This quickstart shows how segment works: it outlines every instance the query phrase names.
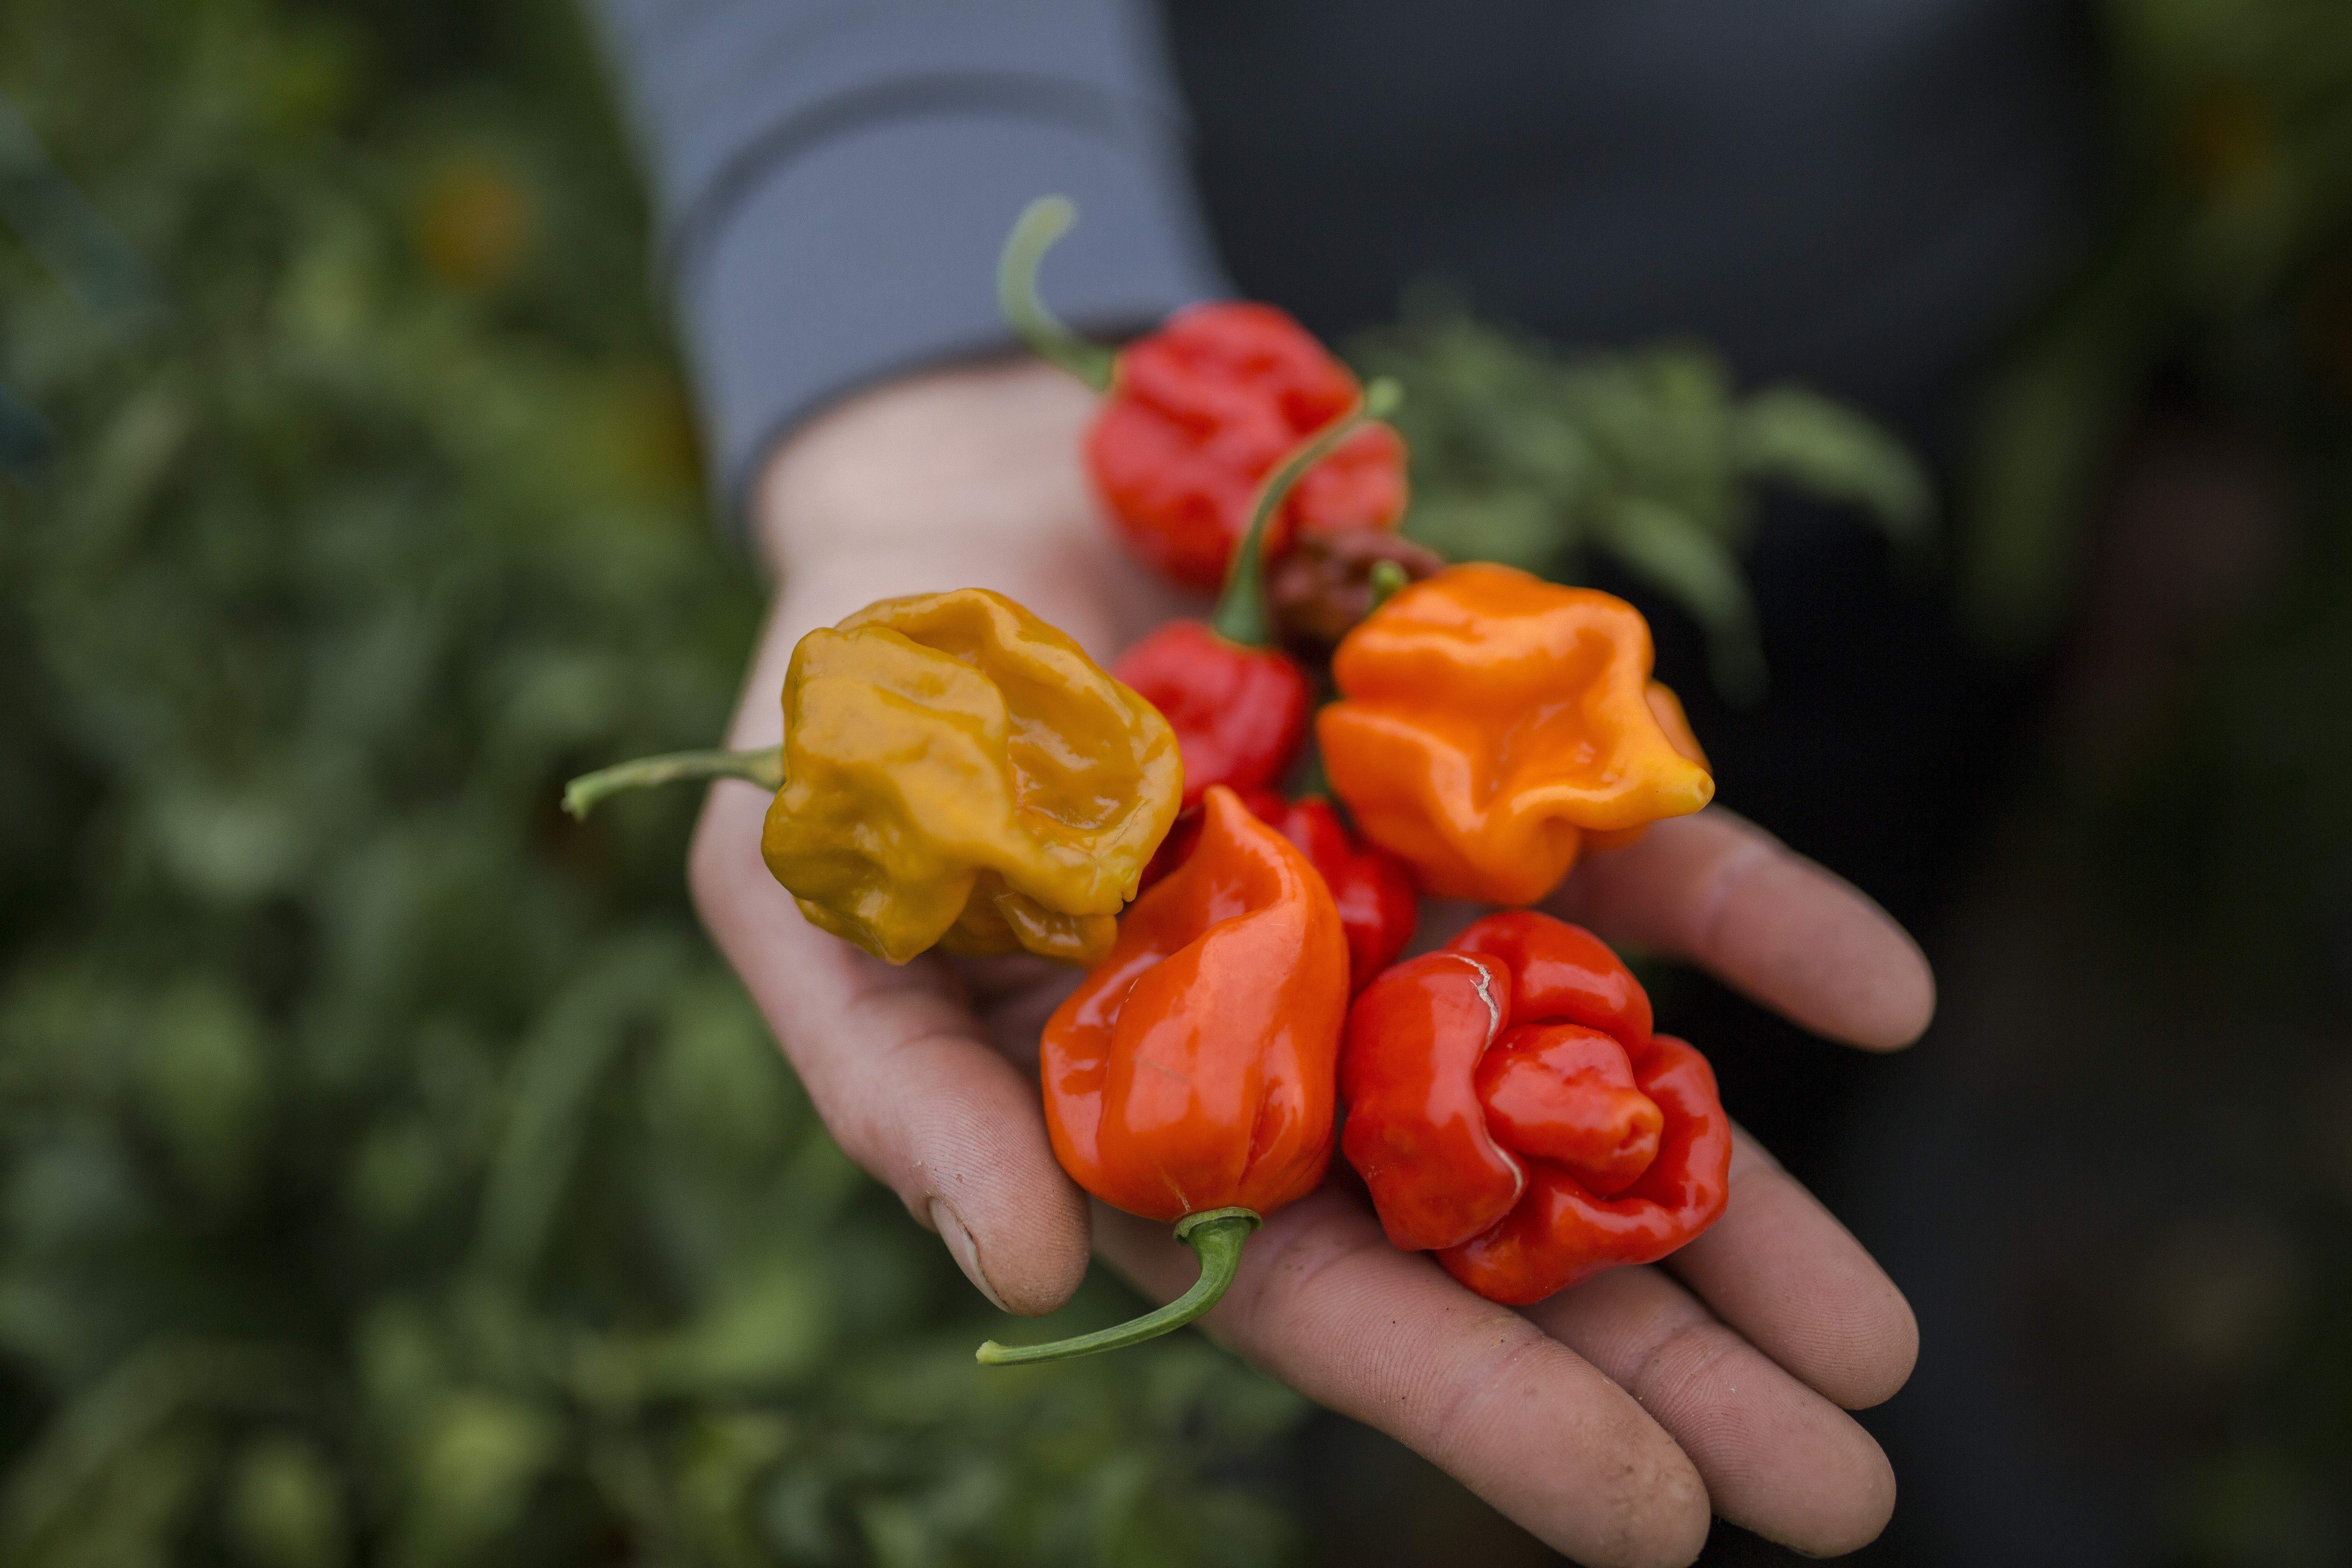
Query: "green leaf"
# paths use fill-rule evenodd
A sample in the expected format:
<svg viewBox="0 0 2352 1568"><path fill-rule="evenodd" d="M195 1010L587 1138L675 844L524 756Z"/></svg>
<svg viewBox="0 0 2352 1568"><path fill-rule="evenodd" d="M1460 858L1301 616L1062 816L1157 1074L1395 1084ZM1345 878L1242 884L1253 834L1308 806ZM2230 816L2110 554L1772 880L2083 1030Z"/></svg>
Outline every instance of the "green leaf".
<svg viewBox="0 0 2352 1568"><path fill-rule="evenodd" d="M466 1559L510 1528L520 1516L532 1488L556 1460L566 1432L555 1414L530 1403L471 1389L448 1394L435 1402L413 1437L408 1461L412 1481L396 1562L420 1568Z"/></svg>
<svg viewBox="0 0 2352 1568"><path fill-rule="evenodd" d="M476 1261L488 1278L510 1286L524 1281L541 1258L585 1142L591 1102L626 1040L630 1020L655 1006L680 973L680 952L671 942L630 943L615 952L551 1005L520 1055L508 1120L485 1190L476 1244Z"/></svg>
<svg viewBox="0 0 2352 1568"><path fill-rule="evenodd" d="M1492 561L1547 575L1558 570L1574 544L1574 534L1561 509L1541 494L1527 489L1497 489L1486 491L1451 490L1423 497L1409 515L1402 531L1452 561Z"/></svg>
<svg viewBox="0 0 2352 1568"><path fill-rule="evenodd" d="M348 1532L341 1483L330 1464L310 1443L279 1433L248 1441L232 1461L227 1484L225 1524L247 1561L264 1568L333 1568L348 1560Z"/></svg>
<svg viewBox="0 0 2352 1568"><path fill-rule="evenodd" d="M304 1403L290 1357L271 1350L210 1341L163 1339L141 1346L65 1409L16 1461L0 1499L0 1561L28 1562L86 1532L105 1532L118 1552L136 1543L124 1536L134 1522L163 1534L173 1530L194 1487L204 1420L223 1415L283 1415ZM62 1560L125 1561L122 1557L62 1552Z"/></svg>
<svg viewBox="0 0 2352 1568"><path fill-rule="evenodd" d="M1824 500L1851 503L1865 510L1895 541L1914 546L1926 542L1935 513L1932 488L1924 468L1899 440L1854 410L1799 387L1776 387L1759 392L1730 413L1727 435L1733 463L1742 477L1776 480Z"/></svg>
<svg viewBox="0 0 2352 1568"><path fill-rule="evenodd" d="M1621 354L1581 355L1568 367L1561 380L1563 407L1603 455L1609 487L1617 495L1641 495L1667 506L1712 533L1735 541L1743 533L1748 515L1726 452L1726 422L1732 391L1728 369L1712 351L1685 343L1664 343Z"/></svg>
<svg viewBox="0 0 2352 1568"><path fill-rule="evenodd" d="M1601 546L1690 614L1707 635L1711 672L1717 687L1730 700L1751 701L1762 694L1765 674L1752 598L1737 557L1722 540L1668 507L1640 498L1627 498L1603 513L1598 535Z"/></svg>
<svg viewBox="0 0 2352 1568"><path fill-rule="evenodd" d="M828 1313L831 1298L818 1258L775 1258L755 1268L738 1265L737 1278L723 1287L700 1317L657 1348L652 1373L662 1388L684 1393L732 1394L782 1386L808 1375L833 1341Z"/></svg>
<svg viewBox="0 0 2352 1568"><path fill-rule="evenodd" d="M269 1097L269 1070L264 1030L241 996L209 980L191 980L162 997L148 1028L141 1086L148 1116L171 1145L184 1173L201 1190L218 1201L242 1191L260 1152L257 1143Z"/></svg>

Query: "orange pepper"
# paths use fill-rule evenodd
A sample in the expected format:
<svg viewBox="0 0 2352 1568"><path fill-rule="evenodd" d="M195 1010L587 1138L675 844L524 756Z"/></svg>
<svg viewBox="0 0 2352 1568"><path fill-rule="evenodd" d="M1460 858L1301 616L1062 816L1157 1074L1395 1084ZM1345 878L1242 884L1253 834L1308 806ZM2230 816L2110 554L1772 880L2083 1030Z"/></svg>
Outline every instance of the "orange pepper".
<svg viewBox="0 0 2352 1568"><path fill-rule="evenodd" d="M1650 679L1654 653L1647 624L1630 604L1598 591L1557 585L1506 566L1460 564L1397 592L1342 639L1331 666L1341 698L1318 714L1318 733L1328 778L1367 837L1413 866L1429 892L1514 906L1538 902L1560 883L1584 847L1623 843L1652 821L1697 811L1712 798L1714 782L1672 692Z"/></svg>
<svg viewBox="0 0 2352 1568"><path fill-rule="evenodd" d="M1091 1194L1131 1214L1171 1223L1202 1258L1201 1280L1180 1300L1124 1326L1052 1344L1009 1349L990 1342L979 1357L989 1363L1058 1359L1117 1347L1168 1331L1208 1310L1232 1280L1243 1241L1265 1214L1304 1196L1322 1180L1333 1149L1337 1055L1349 996L1349 949L1332 897L1306 856L1222 785L1207 791L1202 837L1188 861L1138 898L1122 920L1112 953L1055 1012L1042 1031L1040 1064L1047 1130L1059 1163Z"/></svg>

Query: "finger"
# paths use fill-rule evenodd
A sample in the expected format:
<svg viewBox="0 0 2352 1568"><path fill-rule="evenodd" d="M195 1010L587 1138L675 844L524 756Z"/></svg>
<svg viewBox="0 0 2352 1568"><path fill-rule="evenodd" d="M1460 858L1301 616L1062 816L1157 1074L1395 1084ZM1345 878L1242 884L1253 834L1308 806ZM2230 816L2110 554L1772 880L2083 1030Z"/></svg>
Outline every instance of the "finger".
<svg viewBox="0 0 2352 1568"><path fill-rule="evenodd" d="M1391 1433L1555 1548L1594 1567L1688 1563L1705 1542L1709 1519L1706 1490L1689 1459L1622 1389L1518 1314L1470 1294L1425 1257L1391 1248L1360 1197L1334 1185L1272 1215L1245 1248L1239 1279L1203 1326L1255 1365L1321 1404ZM1106 1254L1153 1297L1170 1299L1192 1281L1196 1267L1164 1227L1098 1208L1096 1227Z"/></svg>
<svg viewBox="0 0 2352 1568"><path fill-rule="evenodd" d="M1833 1555L1857 1550L1882 1532L1895 1505L1893 1469L1875 1442L1845 1413L1791 1376L1707 1310L1692 1294L1653 1268L1617 1268L1526 1310L1529 1319L1624 1388L1664 1427L1698 1469L1717 1515L1809 1555Z"/></svg>
<svg viewBox="0 0 2352 1568"><path fill-rule="evenodd" d="M1917 944L1882 909L1857 889L1728 811L1715 807L1693 816L1655 823L1630 847L1590 855L1549 906L1555 913L1591 927L1606 940L1650 948L1698 963L1727 984L1822 1036L1870 1049L1889 1050L1909 1044L1924 1031L1935 1009L1934 978Z"/></svg>
<svg viewBox="0 0 2352 1568"><path fill-rule="evenodd" d="M1034 1080L1038 1071L1042 1032L1053 1011L1085 980L1085 972L1076 967L1025 954L949 961L951 969L961 978L991 1046Z"/></svg>
<svg viewBox="0 0 2352 1568"><path fill-rule="evenodd" d="M1901 1389L1916 1362L1919 1342L1916 1319L1899 1289L1839 1222L1743 1131L1736 1131L1728 1207L1714 1226L1670 1258L1664 1266L1708 1304L1714 1312L1794 1376L1842 1406L1857 1410L1881 1403Z"/></svg>
<svg viewBox="0 0 2352 1568"><path fill-rule="evenodd" d="M1056 1308L1075 1290L1087 1265L1088 1226L1083 1197L1055 1163L1033 1083L986 1042L956 979L936 958L895 969L809 924L761 863L756 848L767 798L754 787L730 782L714 786L697 831L688 866L698 909L774 1031L829 1131L855 1162L896 1190L916 1219L939 1232L968 1278L1000 1308L1032 1314Z"/></svg>
<svg viewBox="0 0 2352 1568"><path fill-rule="evenodd" d="M1001 1309L1034 1315L1063 1304L1083 1278L1090 1249L1084 1197L1054 1161L1034 1085L1013 1064L1034 1057L1034 1042L987 1035L952 971L934 957L896 970L810 925L757 853L767 797L742 784L721 783L710 791L689 852L689 881L703 921L761 1010L832 1135L856 1163L895 1189L919 1222L940 1234L965 1276ZM962 546L908 552L883 546L813 563L774 604L730 730L729 745L746 750L776 744L782 728L778 695L799 636L889 594L923 591L987 575ZM1022 552L998 550L988 565L1032 598L1078 611L1093 602L1047 568L1027 573ZM1053 1002L1026 1006L992 1008L995 1021L1041 1019ZM1084 624L1097 637L1107 636L1099 611Z"/></svg>

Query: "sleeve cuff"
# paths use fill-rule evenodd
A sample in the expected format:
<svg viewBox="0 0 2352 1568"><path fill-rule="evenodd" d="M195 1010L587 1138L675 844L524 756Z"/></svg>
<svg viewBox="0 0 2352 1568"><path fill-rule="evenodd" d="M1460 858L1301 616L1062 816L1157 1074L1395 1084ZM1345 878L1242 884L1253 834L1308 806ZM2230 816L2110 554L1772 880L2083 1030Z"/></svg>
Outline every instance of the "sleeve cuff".
<svg viewBox="0 0 2352 1568"><path fill-rule="evenodd" d="M1064 122L939 110L851 128L775 165L731 204L724 222L674 260L678 318L699 392L716 493L727 528L740 542L752 484L766 453L789 428L842 395L922 368L1008 350L1014 342L997 317L993 273L1000 242L1024 205L1040 195L1064 193L1077 202L1081 222L1047 260L1043 283L1048 302L1073 325L1104 333L1135 329L1186 303L1229 291L1198 238L1202 231L1172 148L1153 149Z"/></svg>

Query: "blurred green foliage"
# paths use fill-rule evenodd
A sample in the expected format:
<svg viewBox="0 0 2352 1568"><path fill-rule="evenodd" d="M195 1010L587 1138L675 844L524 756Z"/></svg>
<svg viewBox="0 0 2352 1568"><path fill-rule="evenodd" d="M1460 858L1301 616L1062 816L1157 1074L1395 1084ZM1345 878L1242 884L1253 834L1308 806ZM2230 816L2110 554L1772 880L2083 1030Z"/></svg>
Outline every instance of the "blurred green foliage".
<svg viewBox="0 0 2352 1568"><path fill-rule="evenodd" d="M2248 606L2227 586L2174 608L2191 654L2169 678L2158 721L2116 756L2074 778L2087 833L2109 851L2101 864L2130 909L2158 909L2250 971L2255 984L2310 999L2352 976L2344 913L2352 858L2352 731L2328 719L2352 709L2352 9L2334 0L2102 0L2116 172L2107 242L1986 386L1981 447L1957 530L1962 601L1994 641L2032 647L2084 625L2082 570L2105 523L2131 526L2110 490L2147 460L2211 439L2235 454L2234 495L2197 497L2188 531L2221 543L2185 557L2205 572L2245 577L2255 591ZM2144 557L2179 550L2180 541L2121 533L2114 543ZM2105 562L2121 577L2143 563ZM2274 521L2279 539L2249 538Z"/></svg>
<svg viewBox="0 0 2352 1568"><path fill-rule="evenodd" d="M2078 590L2084 528L2157 376L2183 373L2262 426L2284 433L2296 426L2294 405L2319 390L2340 397L2352 380L2352 8L2335 0L2096 0L2109 72L2106 109L2115 165L2106 238L2097 258L2010 356L1987 390L1960 532L1960 592L1973 621L1996 644L2029 647L2057 630Z"/></svg>
<svg viewBox="0 0 2352 1568"><path fill-rule="evenodd" d="M360 7L233 0L20 0L0 10L0 87L24 121L0 125L0 211L24 244L0 244L0 380L55 436L0 484L0 1562L16 1564L457 1563L1249 1563L1282 1559L1294 1539L1263 1452L1302 1415L1298 1403L1189 1335L1109 1361L1012 1373L976 1368L970 1349L997 1323L929 1238L833 1148L683 904L679 858L690 798L632 799L578 826L555 809L562 780L590 763L706 740L721 724L758 606L708 528L684 404L646 295L638 200L575 15L553 0ZM1070 1310L1088 1323L1119 1311L1106 1288Z"/></svg>
<svg viewBox="0 0 2352 1568"><path fill-rule="evenodd" d="M2052 770L2028 840L2042 862L2033 925L2071 964L2078 994L2062 1058L2035 1064L2052 1106L2106 1075L2093 1100L2158 1208L2178 1172L2194 1171L2200 1196L2175 1212L2110 1216L2106 1236L2066 1268L2095 1304L2042 1353L2093 1384L2116 1446L2164 1445L2167 1562L2230 1568L2332 1564L2352 1551L2352 8L2336 0L2101 0L2116 174L2105 247L1994 375L1956 531L1961 605L1990 641L2020 651L2101 627L2100 606L2176 578L2139 616L2171 621L2164 642L2126 644L2156 700L2126 716L2095 707L2073 717L2099 739ZM2238 477L2149 531L2108 500L2119 475L2219 440ZM2241 577L2256 590L2245 605L2196 577ZM2139 1256L2125 1238L2138 1226L2164 1232Z"/></svg>

